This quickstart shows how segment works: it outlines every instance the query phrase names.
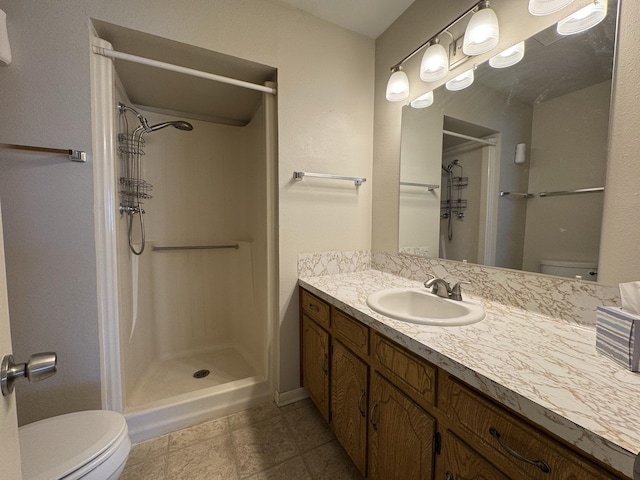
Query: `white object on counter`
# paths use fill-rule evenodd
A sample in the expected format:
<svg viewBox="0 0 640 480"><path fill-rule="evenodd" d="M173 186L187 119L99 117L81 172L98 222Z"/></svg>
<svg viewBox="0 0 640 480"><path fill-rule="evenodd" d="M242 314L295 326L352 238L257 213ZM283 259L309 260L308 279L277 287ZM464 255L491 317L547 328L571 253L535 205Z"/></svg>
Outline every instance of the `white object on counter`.
<svg viewBox="0 0 640 480"><path fill-rule="evenodd" d="M635 282L621 283L619 284L621 299L622 309L627 312L636 315L640 315L640 281L633 281Z"/></svg>

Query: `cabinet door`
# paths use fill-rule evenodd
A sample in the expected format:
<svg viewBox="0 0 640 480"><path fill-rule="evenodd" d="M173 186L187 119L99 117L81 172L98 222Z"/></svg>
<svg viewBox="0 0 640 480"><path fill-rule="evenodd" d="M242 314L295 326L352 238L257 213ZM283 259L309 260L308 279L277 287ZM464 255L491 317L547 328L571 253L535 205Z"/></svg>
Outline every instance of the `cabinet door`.
<svg viewBox="0 0 640 480"><path fill-rule="evenodd" d="M302 321L302 382L303 386L307 391L326 421L329 422L329 334L307 316L303 314Z"/></svg>
<svg viewBox="0 0 640 480"><path fill-rule="evenodd" d="M438 459L437 474L436 480L508 480L510 479L448 430L443 434L442 447L442 457Z"/></svg>
<svg viewBox="0 0 640 480"><path fill-rule="evenodd" d="M433 441L436 421L379 374L375 373L372 379L370 391L369 424L369 480L380 480L400 479L405 480L431 480L433 476L434 455L433 450Z"/></svg>
<svg viewBox="0 0 640 480"><path fill-rule="evenodd" d="M332 411L331 420L334 433L361 473L365 476L366 456L366 443L367 381L368 369L367 365L339 342L334 339L331 362L331 383Z"/></svg>

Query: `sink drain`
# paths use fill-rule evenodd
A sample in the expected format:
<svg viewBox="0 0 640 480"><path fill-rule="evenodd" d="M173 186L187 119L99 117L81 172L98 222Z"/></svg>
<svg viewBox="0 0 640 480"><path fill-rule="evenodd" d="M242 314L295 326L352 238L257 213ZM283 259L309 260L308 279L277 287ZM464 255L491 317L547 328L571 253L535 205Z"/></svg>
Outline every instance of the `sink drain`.
<svg viewBox="0 0 640 480"><path fill-rule="evenodd" d="M203 378L209 375L210 373L210 371L206 369L196 371L193 375L193 377L198 379Z"/></svg>

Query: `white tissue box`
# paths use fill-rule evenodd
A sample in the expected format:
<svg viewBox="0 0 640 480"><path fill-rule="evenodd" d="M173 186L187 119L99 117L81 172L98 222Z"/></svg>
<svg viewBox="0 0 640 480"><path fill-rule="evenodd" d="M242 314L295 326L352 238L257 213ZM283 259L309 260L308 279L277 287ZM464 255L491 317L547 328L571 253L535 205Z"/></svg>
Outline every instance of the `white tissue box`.
<svg viewBox="0 0 640 480"><path fill-rule="evenodd" d="M639 371L640 349L640 334L638 334L638 328L640 328L640 316L623 311L620 307L598 306L596 318L596 349L601 353L611 358L623 366L634 372Z"/></svg>

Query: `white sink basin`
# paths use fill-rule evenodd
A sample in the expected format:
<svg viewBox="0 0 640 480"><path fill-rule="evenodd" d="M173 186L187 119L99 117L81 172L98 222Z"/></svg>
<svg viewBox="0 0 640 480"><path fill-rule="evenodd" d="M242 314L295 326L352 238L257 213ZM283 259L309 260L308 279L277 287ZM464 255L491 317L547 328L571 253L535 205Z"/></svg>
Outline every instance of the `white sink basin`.
<svg viewBox="0 0 640 480"><path fill-rule="evenodd" d="M376 312L395 319L418 324L445 326L453 326L466 325L478 322L485 318L485 312L482 306L468 301L457 301L439 297L423 289L397 288L377 291L367 297L367 305Z"/></svg>

